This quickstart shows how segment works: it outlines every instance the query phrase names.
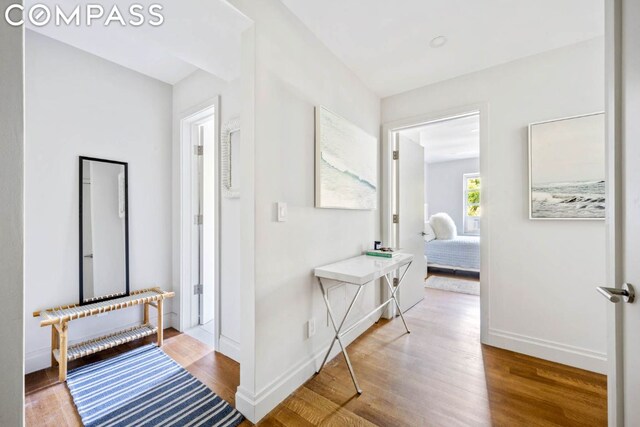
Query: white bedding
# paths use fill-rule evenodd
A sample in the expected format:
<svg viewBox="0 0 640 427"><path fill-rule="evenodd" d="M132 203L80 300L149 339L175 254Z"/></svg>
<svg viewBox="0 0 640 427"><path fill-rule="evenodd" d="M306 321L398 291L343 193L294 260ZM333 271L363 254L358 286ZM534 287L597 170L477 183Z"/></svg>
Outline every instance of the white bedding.
<svg viewBox="0 0 640 427"><path fill-rule="evenodd" d="M453 239L447 240L436 239L429 242L425 242L425 256L428 266L436 266L446 268L476 271L480 271L480 241L479 236L458 236Z"/></svg>

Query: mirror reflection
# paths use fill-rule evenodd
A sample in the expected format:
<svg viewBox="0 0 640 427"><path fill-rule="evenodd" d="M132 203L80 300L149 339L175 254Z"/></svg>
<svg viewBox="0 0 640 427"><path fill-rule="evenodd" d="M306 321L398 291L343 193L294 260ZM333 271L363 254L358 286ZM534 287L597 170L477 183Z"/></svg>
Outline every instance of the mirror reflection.
<svg viewBox="0 0 640 427"><path fill-rule="evenodd" d="M80 197L80 302L86 303L119 297L129 294L128 271L128 234L127 201L127 163L81 157L80 162L81 190Z"/></svg>

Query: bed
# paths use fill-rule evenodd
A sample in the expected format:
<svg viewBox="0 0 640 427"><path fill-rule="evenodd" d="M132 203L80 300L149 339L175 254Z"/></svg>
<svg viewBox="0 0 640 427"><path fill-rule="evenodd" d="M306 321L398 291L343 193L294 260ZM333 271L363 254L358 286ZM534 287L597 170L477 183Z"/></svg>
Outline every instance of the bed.
<svg viewBox="0 0 640 427"><path fill-rule="evenodd" d="M427 262L427 267L447 269L461 271L480 272L480 243L479 236L458 236L449 240L435 239L425 243L425 258Z"/></svg>

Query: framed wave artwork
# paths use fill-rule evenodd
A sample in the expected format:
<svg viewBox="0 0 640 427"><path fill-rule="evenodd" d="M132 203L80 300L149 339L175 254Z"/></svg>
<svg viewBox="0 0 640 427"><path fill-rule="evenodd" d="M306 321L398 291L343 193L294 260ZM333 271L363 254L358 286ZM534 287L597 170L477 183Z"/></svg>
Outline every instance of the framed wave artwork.
<svg viewBox="0 0 640 427"><path fill-rule="evenodd" d="M605 123L604 112L584 115L536 123L529 125L529 161L530 195L529 211L530 219L550 220L557 219L600 220L605 218L606 205L605 190Z"/></svg>
<svg viewBox="0 0 640 427"><path fill-rule="evenodd" d="M333 113L324 107L320 106L315 109L316 146L315 167L315 207L323 208L375 210L377 203L377 186L378 148L377 139L343 118Z"/></svg>

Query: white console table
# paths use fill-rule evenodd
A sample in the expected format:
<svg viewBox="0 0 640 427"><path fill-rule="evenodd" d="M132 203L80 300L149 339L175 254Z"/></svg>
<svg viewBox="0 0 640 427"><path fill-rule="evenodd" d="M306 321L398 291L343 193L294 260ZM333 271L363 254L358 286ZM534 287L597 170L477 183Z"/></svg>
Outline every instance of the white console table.
<svg viewBox="0 0 640 427"><path fill-rule="evenodd" d="M362 391L358 384L353 368L341 338L367 319L372 315L385 307L391 302L395 303L407 333L410 333L396 297L397 292L413 260L413 254L398 253L392 258L387 258L364 255L316 268L314 273L318 280L335 334L329 349L320 367L317 372L319 373L326 363L336 341L339 343L356 390L360 395ZM345 322L362 291L364 286L384 277L390 292L390 298L372 311L348 327L345 327ZM328 279L357 286L358 288L342 319L337 323L322 279ZM390 274L400 269L406 267L394 287Z"/></svg>

